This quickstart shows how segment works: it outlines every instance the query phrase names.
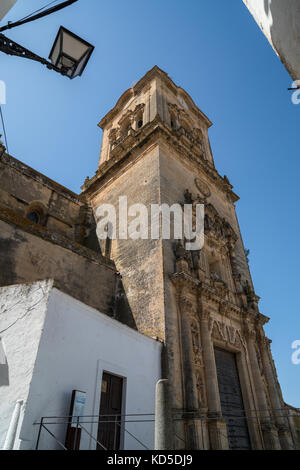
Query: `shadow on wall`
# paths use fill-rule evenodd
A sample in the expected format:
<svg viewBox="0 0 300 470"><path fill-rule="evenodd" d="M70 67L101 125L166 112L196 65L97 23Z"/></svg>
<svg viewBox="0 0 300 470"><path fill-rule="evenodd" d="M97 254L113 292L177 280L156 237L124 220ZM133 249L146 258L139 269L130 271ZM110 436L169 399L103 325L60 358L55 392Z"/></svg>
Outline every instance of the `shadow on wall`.
<svg viewBox="0 0 300 470"><path fill-rule="evenodd" d="M0 387L3 386L9 386L9 370L6 356L3 343L1 337L0 339Z"/></svg>
<svg viewBox="0 0 300 470"><path fill-rule="evenodd" d="M279 55L282 62L294 80L300 80L300 4L299 0L264 0L264 7L265 13L269 19L270 23L270 30L271 40L274 47Z"/></svg>

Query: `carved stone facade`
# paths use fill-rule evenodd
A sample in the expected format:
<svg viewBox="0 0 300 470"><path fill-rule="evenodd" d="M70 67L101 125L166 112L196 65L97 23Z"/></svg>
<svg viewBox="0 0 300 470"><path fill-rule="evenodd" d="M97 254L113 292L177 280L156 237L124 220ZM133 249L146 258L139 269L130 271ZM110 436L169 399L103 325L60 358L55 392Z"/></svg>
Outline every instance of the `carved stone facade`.
<svg viewBox="0 0 300 470"><path fill-rule="evenodd" d="M149 336L161 340L165 346L162 374L168 378L174 430L174 449L217 449L240 448L265 449L292 449L296 444L295 411L284 403L270 349L270 342L266 337L262 326L270 319L260 313L237 220L235 206L238 199L227 176L221 177L215 167L208 136L211 123L182 88L175 85L165 72L154 66L136 85L125 92L114 107L99 123L103 133L100 161L94 177L85 179L81 195L77 195L5 153L5 147L0 143L0 286L34 281L50 277L56 279L65 292ZM141 203L150 208L151 204L194 204L203 204L205 216L204 245L200 251L187 251L185 241L158 239L115 239L109 245L95 236L95 215L99 204L112 203L118 211L120 196L126 196L128 205Z"/></svg>
<svg viewBox="0 0 300 470"><path fill-rule="evenodd" d="M259 298L255 293L236 216L234 203L239 201L227 177L221 177L216 170L209 143L208 132L211 122L196 106L188 94L173 83L166 73L154 66L135 86L124 93L115 106L102 120L99 125L103 130L101 157L96 175L83 186L83 195L96 211L99 204L107 202L117 205L118 196L127 195L128 205L136 203L150 204L201 203L205 205L205 241L203 249L198 252L186 251L184 243L172 240L113 240L112 257L122 276L127 300L138 329L149 336L161 338L165 342L167 363L164 373L169 380L172 411L178 419L174 421L174 448L201 449L218 449L239 448L239 440L231 436L235 429L224 407L224 396L220 393L221 380L216 364L215 349L232 353L236 366L241 392L243 419L249 449L292 449L294 445L284 404L263 326L269 319L258 311Z"/></svg>

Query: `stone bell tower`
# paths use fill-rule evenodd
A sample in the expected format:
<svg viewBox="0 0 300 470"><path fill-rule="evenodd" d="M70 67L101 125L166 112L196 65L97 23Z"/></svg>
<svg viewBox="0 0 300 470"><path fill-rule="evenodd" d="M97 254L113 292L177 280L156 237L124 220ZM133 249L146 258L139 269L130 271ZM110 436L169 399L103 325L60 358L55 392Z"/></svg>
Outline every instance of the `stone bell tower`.
<svg viewBox="0 0 300 470"><path fill-rule="evenodd" d="M176 86L166 73L155 66L136 85L125 92L114 107L99 123L103 136L99 165L94 178L86 180L82 196L87 199L96 211L100 204L109 203L119 208L119 198L126 196L128 207L139 203L149 207L153 204L203 203L205 207L205 246L198 252L187 251L184 244L162 239L126 239L121 237L101 246L114 261L121 275L130 317L127 321L148 336L161 338L166 344L166 367L163 372L168 377L174 421L174 449L293 449L290 429L270 349L270 342L264 334L263 326L269 319L260 313L258 306L259 297L255 294L234 206L238 199L227 177L220 176L215 167L208 136L211 123L182 88Z"/></svg>

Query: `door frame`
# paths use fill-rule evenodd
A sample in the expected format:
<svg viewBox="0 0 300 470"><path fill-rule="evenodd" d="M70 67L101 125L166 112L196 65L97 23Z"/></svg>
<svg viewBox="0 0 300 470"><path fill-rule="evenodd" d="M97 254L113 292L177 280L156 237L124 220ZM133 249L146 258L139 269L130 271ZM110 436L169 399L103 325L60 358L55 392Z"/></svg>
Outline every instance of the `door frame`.
<svg viewBox="0 0 300 470"><path fill-rule="evenodd" d="M246 351L243 346L241 349L217 339L212 338L213 348L221 349L235 354L236 358L236 362L240 385L244 407L250 441L251 446L253 450L262 449L260 423L256 421L253 416L257 408L255 392L251 375L250 366L247 361ZM214 355L215 364L216 366L215 353ZM218 392L220 391L217 382Z"/></svg>
<svg viewBox="0 0 300 470"><path fill-rule="evenodd" d="M121 419L120 442L120 450L124 450L125 440L125 420L127 397L127 371L115 364L99 359L97 366L97 370L95 382L95 390L93 404L93 415L99 417L100 412L101 396L101 387L102 383L103 373L107 373L115 376L121 378L123 382L122 391ZM98 423L93 423L91 426L91 434L96 437L98 433ZM90 441L90 450L96 450L97 444L92 438Z"/></svg>

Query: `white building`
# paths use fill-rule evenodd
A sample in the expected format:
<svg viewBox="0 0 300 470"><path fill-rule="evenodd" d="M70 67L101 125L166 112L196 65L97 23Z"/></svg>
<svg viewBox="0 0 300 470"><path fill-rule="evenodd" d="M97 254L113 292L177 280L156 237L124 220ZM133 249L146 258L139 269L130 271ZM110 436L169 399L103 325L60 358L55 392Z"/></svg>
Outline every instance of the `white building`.
<svg viewBox="0 0 300 470"><path fill-rule="evenodd" d="M299 0L243 0L243 1L280 59L294 80L300 80L300 4Z"/></svg>
<svg viewBox="0 0 300 470"><path fill-rule="evenodd" d="M0 288L0 445L3 446L10 425L12 430L12 417L17 401L23 400L14 447L16 449L34 449L37 441L39 426L33 424L40 422L42 417L57 417L61 418L44 422L61 423L45 425L64 446L68 421L60 419L69 415L72 390L86 391L86 402L84 411L85 421L84 425L85 431L81 431L81 449L96 449L98 432L98 418L100 411L100 400L103 404L103 393L112 393L107 382L111 378L121 385L121 391L117 398L121 402L119 413L126 416L121 419L120 433L116 432L122 449L134 449L153 448L154 426L155 385L161 376L161 343L145 336L63 293L54 284L54 280ZM61 447L43 427L40 438L39 449L57 449ZM128 416L133 414L146 415L137 417ZM131 422L142 419L142 423Z"/></svg>
<svg viewBox="0 0 300 470"><path fill-rule="evenodd" d="M17 0L1 0L0 5L0 21L3 19L8 12L17 2Z"/></svg>

